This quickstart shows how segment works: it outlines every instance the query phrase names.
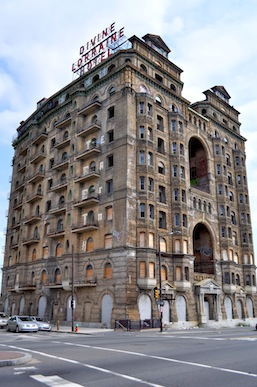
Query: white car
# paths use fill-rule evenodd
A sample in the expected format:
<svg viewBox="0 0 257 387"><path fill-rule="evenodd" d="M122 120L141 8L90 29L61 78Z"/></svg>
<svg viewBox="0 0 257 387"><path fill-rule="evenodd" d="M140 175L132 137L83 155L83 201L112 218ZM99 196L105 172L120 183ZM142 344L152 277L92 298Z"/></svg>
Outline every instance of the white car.
<svg viewBox="0 0 257 387"><path fill-rule="evenodd" d="M38 325L38 329L41 331L51 331L52 328L50 322L45 318L38 317L32 316L33 321Z"/></svg>
<svg viewBox="0 0 257 387"><path fill-rule="evenodd" d="M7 322L7 331L22 332L37 332L38 330L38 326L32 318L33 317L27 316L13 316L9 318Z"/></svg>
<svg viewBox="0 0 257 387"><path fill-rule="evenodd" d="M5 313L1 312L0 313L0 327L1 329L6 328L8 319L8 317Z"/></svg>

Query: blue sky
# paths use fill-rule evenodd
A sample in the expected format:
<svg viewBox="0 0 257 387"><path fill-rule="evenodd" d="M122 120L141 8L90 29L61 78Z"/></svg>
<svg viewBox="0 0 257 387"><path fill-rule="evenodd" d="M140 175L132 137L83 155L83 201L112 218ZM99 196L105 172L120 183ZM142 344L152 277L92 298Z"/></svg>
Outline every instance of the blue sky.
<svg viewBox="0 0 257 387"><path fill-rule="evenodd" d="M36 108L36 102L45 97L49 97L72 80L71 64L79 58L79 48L100 31L115 21L117 29L125 26L125 34L128 38L134 35L141 37L148 33L160 35L171 49L170 60L183 69L182 80L185 84L183 96L192 102L204 99L202 92L215 85L223 85L231 96L231 104L241 112L241 133L246 139L248 182L249 186L255 251L257 246L257 189L256 185L257 175L257 130L256 126L257 118L257 50L256 46L257 28L257 2L253 0L185 0L181 1L169 0L111 1L99 0L95 2L80 0L73 2L66 0L44 0L43 2L31 0L0 0L1 21L0 26L0 157L1 169L0 192L0 266L2 265L5 239L4 232L6 228L8 205L8 196L10 189L11 164L13 155L12 140L20 121L26 119Z"/></svg>

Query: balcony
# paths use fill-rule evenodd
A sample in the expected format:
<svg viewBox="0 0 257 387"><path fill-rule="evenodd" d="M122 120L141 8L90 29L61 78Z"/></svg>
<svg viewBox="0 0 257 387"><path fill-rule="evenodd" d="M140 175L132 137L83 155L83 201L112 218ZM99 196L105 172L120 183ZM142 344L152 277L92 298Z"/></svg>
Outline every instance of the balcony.
<svg viewBox="0 0 257 387"><path fill-rule="evenodd" d="M191 289L191 283L188 281L174 281L174 285L177 291L180 291L185 292Z"/></svg>
<svg viewBox="0 0 257 387"><path fill-rule="evenodd" d="M44 171L38 170L36 171L31 175L30 176L28 179L28 183L36 183L44 179L45 173Z"/></svg>
<svg viewBox="0 0 257 387"><path fill-rule="evenodd" d="M62 139L62 140L55 144L55 148L60 149L64 148L69 145L70 141L70 137L69 137Z"/></svg>
<svg viewBox="0 0 257 387"><path fill-rule="evenodd" d="M43 198L43 194L40 192L36 192L38 193L33 193L30 195L28 195L26 199L28 203L33 203L37 201L42 199Z"/></svg>
<svg viewBox="0 0 257 387"><path fill-rule="evenodd" d="M102 106L102 103L99 101L94 101L87 104L78 111L78 115L83 115L85 116L91 114L97 110Z"/></svg>
<svg viewBox="0 0 257 387"><path fill-rule="evenodd" d="M101 130L101 126L100 122L95 121L97 122L92 123L86 127L81 129L77 130L77 136L81 136L84 137L97 131Z"/></svg>
<svg viewBox="0 0 257 387"><path fill-rule="evenodd" d="M244 289L246 293L252 295L256 293L257 291L257 290L256 286L254 286L246 285Z"/></svg>
<svg viewBox="0 0 257 387"><path fill-rule="evenodd" d="M16 241L12 241L9 246L11 250L12 249L18 249L19 245L19 241L17 240L18 241L14 240Z"/></svg>
<svg viewBox="0 0 257 387"><path fill-rule="evenodd" d="M68 157L66 158L62 158L57 161L52 167L53 170L59 170L66 169L68 166L69 162L69 158Z"/></svg>
<svg viewBox="0 0 257 387"><path fill-rule="evenodd" d="M32 142L31 145L38 145L42 143L48 138L48 134L45 129L44 130L40 132L35 136L32 138Z"/></svg>
<svg viewBox="0 0 257 387"><path fill-rule="evenodd" d="M67 208L66 209L66 205L64 204L51 209L51 210L48 211L49 214L58 215L62 213L65 213Z"/></svg>
<svg viewBox="0 0 257 387"><path fill-rule="evenodd" d="M41 151L37 152L35 152L35 153L31 155L30 159L30 163L32 163L36 164L43 160L46 156L45 152Z"/></svg>
<svg viewBox="0 0 257 387"><path fill-rule="evenodd" d="M28 148L28 144L26 143L27 144L22 144L24 145L20 146L19 151L19 155L22 155L23 156L27 154Z"/></svg>
<svg viewBox="0 0 257 387"><path fill-rule="evenodd" d="M14 202L13 209L14 210L16 210L20 208L21 206L22 208L23 200L21 199L18 201Z"/></svg>
<svg viewBox="0 0 257 387"><path fill-rule="evenodd" d="M77 201L74 201L73 206L74 207L82 208L89 207L91 206L99 203L99 196L95 194L96 195L90 194L87 198L81 199Z"/></svg>
<svg viewBox="0 0 257 387"><path fill-rule="evenodd" d="M99 225L97 221L87 221L86 223L80 222L76 225L73 225L72 228L72 232L75 233L82 233L86 231L90 231L97 230L99 227Z"/></svg>
<svg viewBox="0 0 257 387"><path fill-rule="evenodd" d="M77 160L83 160L87 159L91 157L94 157L101 152L101 150L99 146L93 145L95 146L92 146L87 149L85 149L77 154L76 159Z"/></svg>
<svg viewBox="0 0 257 387"><path fill-rule="evenodd" d="M137 286L141 289L148 290L152 290L157 284L157 280L154 278L138 278L137 281Z"/></svg>
<svg viewBox="0 0 257 387"><path fill-rule="evenodd" d="M65 235L65 231L63 226L60 226L50 230L49 231L47 234L48 237L52 238L56 238L63 237Z"/></svg>
<svg viewBox="0 0 257 387"><path fill-rule="evenodd" d="M14 222L13 221L11 227L14 229L19 228L21 225L21 223L19 219L18 221Z"/></svg>
<svg viewBox="0 0 257 387"><path fill-rule="evenodd" d="M81 183L95 178L99 178L100 176L100 174L99 173L95 171L92 171L81 175L74 178L74 182L77 183Z"/></svg>
<svg viewBox="0 0 257 387"><path fill-rule="evenodd" d="M14 287L10 289L10 291L18 293L20 292L27 291L35 291L36 289L36 285L34 284L23 282L25 283L18 282L14 284Z"/></svg>
<svg viewBox="0 0 257 387"><path fill-rule="evenodd" d="M22 243L24 244L22 245L27 245L27 246L38 243L40 242L40 238L39 235L32 235L28 236L29 237L23 239Z"/></svg>
<svg viewBox="0 0 257 387"><path fill-rule="evenodd" d="M75 281L74 286L75 288L86 287L96 287L97 285L97 278L94 278L94 279L82 281Z"/></svg>
<svg viewBox="0 0 257 387"><path fill-rule="evenodd" d="M229 294L234 294L236 291L236 285L232 284L223 284L223 289L224 293Z"/></svg>
<svg viewBox="0 0 257 387"><path fill-rule="evenodd" d="M57 192L67 188L67 181L66 179L62 181L61 181L58 183L52 186L50 190L53 192Z"/></svg>
<svg viewBox="0 0 257 387"><path fill-rule="evenodd" d="M15 191L23 191L25 185L23 181L22 183L17 182L17 184L15 186Z"/></svg>
<svg viewBox="0 0 257 387"><path fill-rule="evenodd" d="M39 222L41 219L41 214L32 214L28 216L29 217L24 218L24 224L31 224Z"/></svg>
<svg viewBox="0 0 257 387"><path fill-rule="evenodd" d="M70 125L71 123L71 117L70 115L64 118L65 119L60 120L55 123L55 127L58 129L62 129Z"/></svg>
<svg viewBox="0 0 257 387"><path fill-rule="evenodd" d="M18 173L24 173L25 172L26 166L27 165L26 161L24 162L20 165L19 166L17 170Z"/></svg>

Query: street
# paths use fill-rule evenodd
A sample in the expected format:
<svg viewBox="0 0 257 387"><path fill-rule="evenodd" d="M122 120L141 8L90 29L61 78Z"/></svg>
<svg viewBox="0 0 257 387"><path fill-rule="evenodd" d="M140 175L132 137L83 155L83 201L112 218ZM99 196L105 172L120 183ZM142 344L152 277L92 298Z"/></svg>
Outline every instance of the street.
<svg viewBox="0 0 257 387"><path fill-rule="evenodd" d="M257 332L251 327L239 327L228 329L197 329L159 332L155 329L141 332L116 332L96 333L91 335L73 334L56 332L20 333L9 333L4 330L0 330L0 351L15 350L29 352L32 356L32 361L21 366L1 367L0 372L2 386L64 386L68 387L83 386L101 386L110 387L143 385L148 386L169 386L173 387L196 386L220 387L239 386L257 386Z"/></svg>

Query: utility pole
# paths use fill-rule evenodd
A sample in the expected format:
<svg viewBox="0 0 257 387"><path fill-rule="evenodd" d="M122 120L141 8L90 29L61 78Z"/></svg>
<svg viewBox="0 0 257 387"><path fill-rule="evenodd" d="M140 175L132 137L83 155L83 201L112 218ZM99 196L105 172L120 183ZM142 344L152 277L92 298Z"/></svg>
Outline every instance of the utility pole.
<svg viewBox="0 0 257 387"><path fill-rule="evenodd" d="M73 333L74 331L74 300L74 247L72 244L72 275L71 298L71 303L72 319L72 324L71 329Z"/></svg>

